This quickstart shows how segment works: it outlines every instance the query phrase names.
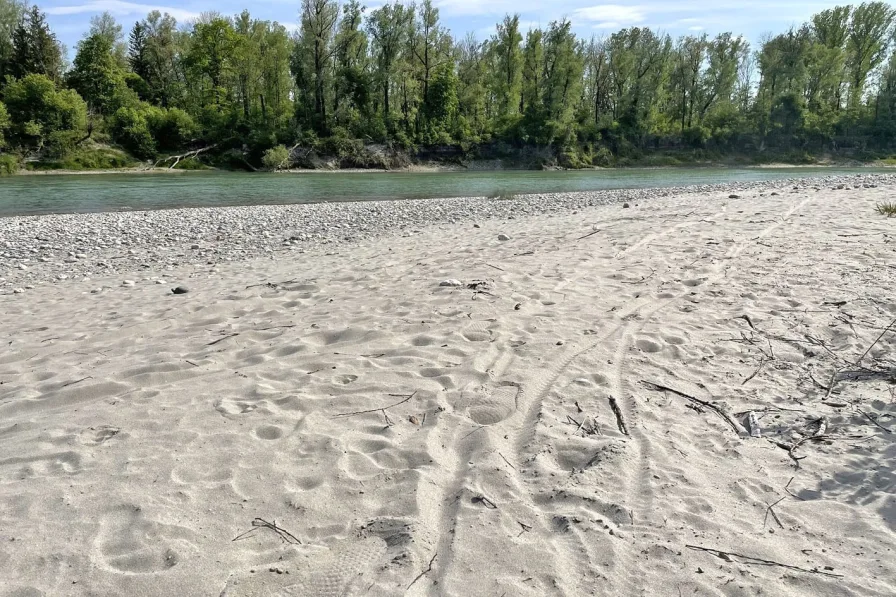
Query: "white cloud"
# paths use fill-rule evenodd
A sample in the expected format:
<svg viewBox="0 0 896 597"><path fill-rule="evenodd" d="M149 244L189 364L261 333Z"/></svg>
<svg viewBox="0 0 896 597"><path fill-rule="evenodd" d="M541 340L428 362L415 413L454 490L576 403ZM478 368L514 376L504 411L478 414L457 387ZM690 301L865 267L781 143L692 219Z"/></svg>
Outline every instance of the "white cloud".
<svg viewBox="0 0 896 597"><path fill-rule="evenodd" d="M701 26L692 26L687 29L690 31L701 31L705 28Z"/></svg>
<svg viewBox="0 0 896 597"><path fill-rule="evenodd" d="M180 21L199 18L200 13L172 7L136 3L119 0L91 0L85 3L76 5L49 7L43 11L51 15L70 15L90 13L99 13L107 11L116 16L145 15L154 10L169 14Z"/></svg>
<svg viewBox="0 0 896 597"><path fill-rule="evenodd" d="M645 8L638 6L627 6L611 4L581 8L573 12L573 21L589 23L596 28L611 28L628 26L644 22L646 18Z"/></svg>

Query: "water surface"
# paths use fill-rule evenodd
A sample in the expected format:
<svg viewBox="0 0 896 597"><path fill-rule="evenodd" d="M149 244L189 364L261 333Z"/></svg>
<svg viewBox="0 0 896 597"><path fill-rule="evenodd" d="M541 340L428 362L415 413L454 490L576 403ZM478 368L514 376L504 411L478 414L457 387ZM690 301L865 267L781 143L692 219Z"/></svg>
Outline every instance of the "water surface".
<svg viewBox="0 0 896 597"><path fill-rule="evenodd" d="M629 169L586 171L511 171L416 173L312 173L288 174L213 172L191 172L167 174L112 174L19 176L0 179L0 216L161 209L192 207L313 203L320 202L508 195L512 194L587 191L611 189L662 187L754 181L847 174L889 172L893 170L870 168L689 168L685 169Z"/></svg>

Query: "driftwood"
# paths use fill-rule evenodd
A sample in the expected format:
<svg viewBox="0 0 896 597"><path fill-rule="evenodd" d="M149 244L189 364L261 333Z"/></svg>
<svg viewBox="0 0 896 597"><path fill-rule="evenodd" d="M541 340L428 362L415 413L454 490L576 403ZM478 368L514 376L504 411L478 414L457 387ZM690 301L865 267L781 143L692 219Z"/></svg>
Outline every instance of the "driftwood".
<svg viewBox="0 0 896 597"><path fill-rule="evenodd" d="M749 435L742 425L725 412L710 402L707 402L670 387L643 380L642 384L649 389L656 391L668 391L687 399L699 405L707 408L713 411L723 420L739 435Z"/></svg>
<svg viewBox="0 0 896 597"><path fill-rule="evenodd" d="M201 154L216 148L218 144L213 144L213 145L181 154L167 157L157 161L153 164L152 168L156 168L172 159L175 161L168 167L169 170L175 168L181 161L185 159L198 157Z"/></svg>

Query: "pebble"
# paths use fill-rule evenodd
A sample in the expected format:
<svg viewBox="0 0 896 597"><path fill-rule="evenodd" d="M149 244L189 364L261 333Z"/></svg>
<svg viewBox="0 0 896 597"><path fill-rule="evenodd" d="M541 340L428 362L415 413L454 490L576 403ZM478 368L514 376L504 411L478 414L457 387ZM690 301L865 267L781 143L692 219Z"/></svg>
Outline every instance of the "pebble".
<svg viewBox="0 0 896 597"><path fill-rule="evenodd" d="M505 234L499 234L497 238L500 241L507 241L511 240L509 236Z"/></svg>
<svg viewBox="0 0 896 597"><path fill-rule="evenodd" d="M132 280L125 280L122 282L122 286L127 287L132 287L136 285L136 282Z"/></svg>
<svg viewBox="0 0 896 597"><path fill-rule="evenodd" d="M629 208L631 207L629 203L628 202L624 202L622 206L624 208Z"/></svg>
<svg viewBox="0 0 896 597"><path fill-rule="evenodd" d="M183 286L178 286L172 289L172 293L177 295L181 294L185 294L189 292L188 288L187 288Z"/></svg>
<svg viewBox="0 0 896 597"><path fill-rule="evenodd" d="M415 233L424 227L467 221L483 227L488 222L503 222L534 214L548 216L569 214L595 206L638 203L652 199L673 197L685 193L725 196L732 194L767 192L799 185L808 188L865 187L896 186L896 175L867 173L802 179L695 185L674 188L624 189L567 193L519 195L505 201L489 201L481 198L429 199L410 201L392 201L232 207L0 217L0 244L3 248L0 264L5 280L0 281L0 295L29 284L55 281L61 273L76 281L86 277L137 276L140 271L158 272L203 264L218 265L286 252L294 254L346 242L347 231L351 242ZM76 261L65 264L63 260L72 258ZM294 242L284 246L283 239Z"/></svg>
<svg viewBox="0 0 896 597"><path fill-rule="evenodd" d="M440 282L439 287L460 287L464 285L460 280L454 279L447 279Z"/></svg>

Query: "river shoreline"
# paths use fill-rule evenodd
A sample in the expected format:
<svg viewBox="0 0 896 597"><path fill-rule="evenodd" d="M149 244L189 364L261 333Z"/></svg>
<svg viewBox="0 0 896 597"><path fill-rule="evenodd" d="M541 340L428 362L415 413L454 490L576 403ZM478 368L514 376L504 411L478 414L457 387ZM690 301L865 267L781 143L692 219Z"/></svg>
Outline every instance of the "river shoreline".
<svg viewBox="0 0 896 597"><path fill-rule="evenodd" d="M29 286L113 274L130 274L161 268L169 270L183 266L206 266L258 257L305 252L310 249L392 235L408 236L427 226L493 220L510 221L522 217L564 214L601 205L625 203L635 205L658 198L720 196L745 192L788 194L826 188L870 187L896 182L896 174L861 174L843 176L645 189L624 189L570 193L519 195L506 198L467 197L463 198L371 201L225 207L163 209L157 210L0 217L0 293L28 290Z"/></svg>
<svg viewBox="0 0 896 597"><path fill-rule="evenodd" d="M740 169L859 168L892 168L896 169L896 165L882 162L860 162L845 160L843 161L826 161L810 164L793 164L778 162L763 164L741 164L721 162L709 162L664 166L645 166L634 164L630 166L607 167L567 168L556 167L552 168L500 167L485 167L444 164L417 164L401 168L388 169L376 168L323 168L317 169L293 168L275 171L266 171L260 170L254 173L261 174L297 175L306 174L371 174L489 172L532 172L545 171L568 172L645 170L683 170L703 168ZM161 168L134 167L130 168L83 170L35 170L21 169L11 176L48 176L136 174L182 174L219 172L224 173L247 173L247 171L216 168L212 167L192 170Z"/></svg>

